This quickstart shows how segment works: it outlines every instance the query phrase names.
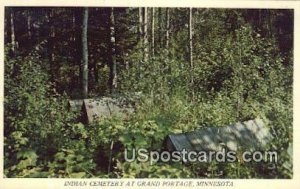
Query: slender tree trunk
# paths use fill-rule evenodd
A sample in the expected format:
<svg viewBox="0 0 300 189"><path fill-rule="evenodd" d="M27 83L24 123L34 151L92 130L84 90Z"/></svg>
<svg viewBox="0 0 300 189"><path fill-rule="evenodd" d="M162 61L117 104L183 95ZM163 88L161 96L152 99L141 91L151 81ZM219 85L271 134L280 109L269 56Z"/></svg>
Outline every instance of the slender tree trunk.
<svg viewBox="0 0 300 189"><path fill-rule="evenodd" d="M172 65L168 64L170 55L169 47L170 41L170 10L171 12L170 8L166 8L166 37L165 35L166 39L165 47L167 51L167 56L166 60L167 64L166 64L165 68L170 75L171 71L171 66Z"/></svg>
<svg viewBox="0 0 300 189"><path fill-rule="evenodd" d="M170 12L169 8L166 8L166 49L169 49L169 36L170 22Z"/></svg>
<svg viewBox="0 0 300 189"><path fill-rule="evenodd" d="M82 28L81 30L82 23L83 9L79 8L74 8L75 23L74 38L74 52L73 50L74 56L73 54L74 59L74 63L78 66L79 74L78 81L78 85L81 89L82 83L82 68L81 63L82 59L81 38Z"/></svg>
<svg viewBox="0 0 300 189"><path fill-rule="evenodd" d="M111 8L110 11L110 82L111 92L113 95L116 91L117 85L117 73L116 56L116 51L115 28L115 23L114 8Z"/></svg>
<svg viewBox="0 0 300 189"><path fill-rule="evenodd" d="M33 44L34 44L32 40L33 40L32 35L32 20L31 11L29 10L26 11L27 19L27 30L28 40L27 44L28 43L27 45L29 52L30 50L31 49Z"/></svg>
<svg viewBox="0 0 300 189"><path fill-rule="evenodd" d="M87 6L84 10L82 22L82 37L81 35L82 41L82 86L83 98L87 98L88 94L88 41L87 37L88 23L88 10Z"/></svg>
<svg viewBox="0 0 300 189"><path fill-rule="evenodd" d="M54 16L54 10L52 10L50 14L50 20L51 24L50 31L51 49L51 54L50 52L51 60L52 64L55 60L55 55L54 51L55 49L55 45L54 43L56 34L55 29L53 18Z"/></svg>
<svg viewBox="0 0 300 189"><path fill-rule="evenodd" d="M155 53L155 9L153 6L152 11L152 36L151 36L152 38L151 43L152 57L154 57Z"/></svg>
<svg viewBox="0 0 300 189"><path fill-rule="evenodd" d="M32 31L31 26L32 24L31 21L32 23L31 19L32 21L31 14L30 10L27 10L27 29L29 42L31 42L32 38Z"/></svg>
<svg viewBox="0 0 300 189"><path fill-rule="evenodd" d="M11 37L11 51L13 56L15 56L16 55L17 45L15 33L15 29L14 20L15 20L14 15L14 10L12 9L10 9L10 25L11 29L10 27L11 34L10 39Z"/></svg>
<svg viewBox="0 0 300 189"><path fill-rule="evenodd" d="M162 40L163 42L162 37L163 39L162 34L163 36L162 31L162 25L163 19L162 12L162 8L158 8L158 29L159 27L157 34L158 32L158 44L160 48L164 46L162 46Z"/></svg>
<svg viewBox="0 0 300 189"><path fill-rule="evenodd" d="M258 24L257 28L261 28L262 24L262 11L260 8L258 11Z"/></svg>
<svg viewBox="0 0 300 189"><path fill-rule="evenodd" d="M273 37L273 29L272 25L273 21L272 12L271 10L268 10L268 18L269 32L269 36L272 37Z"/></svg>
<svg viewBox="0 0 300 189"><path fill-rule="evenodd" d="M73 32L71 36L70 37L70 41L74 44L75 44L76 38L76 8L74 8L72 14L72 32Z"/></svg>
<svg viewBox="0 0 300 189"><path fill-rule="evenodd" d="M5 19L5 44L10 44L11 42L11 24L10 19L11 21L10 15L11 17L10 12L10 8L5 8L5 16L6 14ZM11 49L10 50L11 52Z"/></svg>
<svg viewBox="0 0 300 189"><path fill-rule="evenodd" d="M51 9L48 16L49 17L48 24L49 27L50 25L50 29L48 35L48 57L50 65L50 79L53 83L55 79L56 70L55 72L55 62L54 64L55 58L55 54L54 52L55 48L55 43L54 45L55 39L55 35L54 18L54 9Z"/></svg>
<svg viewBox="0 0 300 189"><path fill-rule="evenodd" d="M7 41L8 31L7 16L6 12L5 11L4 21L4 42L6 45ZM6 11L8 10L4 10Z"/></svg>
<svg viewBox="0 0 300 189"><path fill-rule="evenodd" d="M137 40L142 40L143 38L143 8L141 7L139 7L139 28L138 26L139 30L138 32L139 34L139 39Z"/></svg>
<svg viewBox="0 0 300 189"><path fill-rule="evenodd" d="M82 28L81 30L82 23L83 9L79 8L74 8L75 22L75 26L74 35L75 39L74 44L74 49L73 54L74 52L73 58L74 56L74 62L78 67L79 73L78 82L78 86L82 87L82 68L81 63L82 59L81 38Z"/></svg>
<svg viewBox="0 0 300 189"><path fill-rule="evenodd" d="M146 6L144 9L144 33L143 31L144 35L144 40L143 38L144 46L144 62L147 62L148 60L148 10Z"/></svg>
<svg viewBox="0 0 300 189"><path fill-rule="evenodd" d="M189 59L191 74L191 79L190 84L192 91L192 98L194 101L194 72L193 55L193 21L192 8L189 8L189 25L188 23L189 29Z"/></svg>

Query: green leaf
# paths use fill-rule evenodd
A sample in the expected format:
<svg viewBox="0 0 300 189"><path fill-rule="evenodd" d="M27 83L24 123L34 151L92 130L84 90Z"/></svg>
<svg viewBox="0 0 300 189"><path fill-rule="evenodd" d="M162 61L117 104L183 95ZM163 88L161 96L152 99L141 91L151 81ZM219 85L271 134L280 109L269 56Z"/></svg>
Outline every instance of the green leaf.
<svg viewBox="0 0 300 189"><path fill-rule="evenodd" d="M81 178L85 177L86 173L84 172L80 172L76 173L71 173L70 176L72 178Z"/></svg>
<svg viewBox="0 0 300 189"><path fill-rule="evenodd" d="M55 158L60 161L64 159L65 157L65 153L63 152L58 152L57 154L56 152Z"/></svg>
<svg viewBox="0 0 300 189"><path fill-rule="evenodd" d="M21 151L17 153L17 159L29 159L31 161L36 161L37 157L38 157L35 152L36 151L30 150L24 150L26 151Z"/></svg>
<svg viewBox="0 0 300 189"><path fill-rule="evenodd" d="M138 147L143 147L147 146L148 142L147 144L146 138L140 135L136 135L135 138L135 145Z"/></svg>
<svg viewBox="0 0 300 189"><path fill-rule="evenodd" d="M125 134L121 136L120 135L119 140L126 146L127 145L131 145L132 143L132 138L129 134Z"/></svg>

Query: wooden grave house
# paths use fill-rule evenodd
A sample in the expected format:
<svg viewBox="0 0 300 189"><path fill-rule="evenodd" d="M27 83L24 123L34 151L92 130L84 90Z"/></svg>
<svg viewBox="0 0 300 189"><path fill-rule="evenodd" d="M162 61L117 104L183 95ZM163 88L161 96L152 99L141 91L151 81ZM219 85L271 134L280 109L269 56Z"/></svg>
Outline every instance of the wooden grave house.
<svg viewBox="0 0 300 189"><path fill-rule="evenodd" d="M132 105L125 100L121 98L116 98L105 97L101 98L90 99L76 100L70 100L69 103L70 108L72 111L81 112L81 121L84 123L89 124L97 120L110 117L116 117L125 118L130 114L134 112L134 109Z"/></svg>
<svg viewBox="0 0 300 189"><path fill-rule="evenodd" d="M181 151L184 149L187 151L220 151L223 147L233 151L236 151L240 149L255 150L261 149L265 146L271 141L272 137L270 133L268 128L261 119L256 119L221 127L210 127L204 128L190 132L178 134L174 134L168 135L165 141L165 147L170 151Z"/></svg>

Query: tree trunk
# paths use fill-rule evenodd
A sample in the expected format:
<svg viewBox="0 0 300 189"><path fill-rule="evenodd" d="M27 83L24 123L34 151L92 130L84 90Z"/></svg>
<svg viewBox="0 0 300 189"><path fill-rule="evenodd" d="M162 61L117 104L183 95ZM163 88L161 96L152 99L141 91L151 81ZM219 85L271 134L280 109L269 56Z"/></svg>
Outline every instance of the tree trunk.
<svg viewBox="0 0 300 189"><path fill-rule="evenodd" d="M11 25L10 18L11 20L10 15L10 8L5 8L5 44L10 44L11 42Z"/></svg>
<svg viewBox="0 0 300 189"><path fill-rule="evenodd" d="M51 62L52 64L55 60L55 55L54 53L55 45L54 43L56 34L55 32L55 28L53 18L54 20L53 16L54 18L54 10L52 10L50 14L50 24L51 22L50 31L51 51L50 55L51 59Z"/></svg>
<svg viewBox="0 0 300 189"><path fill-rule="evenodd" d="M50 27L50 29L48 35L48 57L50 65L50 79L53 83L54 82L55 74L56 74L55 67L55 62L54 64L55 58L55 52L54 54L55 47L55 43L54 45L55 39L55 35L54 19L54 9L52 9L49 13L48 18L49 16L48 24Z"/></svg>
<svg viewBox="0 0 300 189"><path fill-rule="evenodd" d="M170 55L169 47L170 41L170 10L171 12L170 8L166 8L166 28L165 41L166 39L165 47L167 51L166 50L167 54L166 63L165 68L166 70L170 75L171 71L171 66L172 65L168 64Z"/></svg>
<svg viewBox="0 0 300 189"><path fill-rule="evenodd" d="M76 8L73 8L72 17L72 32L73 32L71 36L70 34L70 41L74 44L75 44L76 38Z"/></svg>
<svg viewBox="0 0 300 189"><path fill-rule="evenodd" d="M269 30L269 36L272 37L273 37L273 27L272 26L273 22L272 11L270 10L268 10L268 24L269 28L268 26Z"/></svg>
<svg viewBox="0 0 300 189"><path fill-rule="evenodd" d="M192 93L192 98L194 101L194 75L193 77L194 72L193 55L193 25L192 20L193 22L192 17L192 8L189 8L189 25L188 23L189 29L189 61L190 65L191 77L190 85L192 90L191 89Z"/></svg>
<svg viewBox="0 0 300 189"><path fill-rule="evenodd" d="M152 37L151 45L152 49L151 47L152 53L152 57L154 57L155 53L155 9L153 6L152 11L152 22L151 20L152 24L152 34L151 38Z"/></svg>
<svg viewBox="0 0 300 189"><path fill-rule="evenodd" d="M140 40L140 42L143 38L143 8L141 7L139 7L139 28L138 26L139 30L138 32L139 34L138 40Z"/></svg>
<svg viewBox="0 0 300 189"><path fill-rule="evenodd" d="M30 43L32 39L32 31L31 26L32 25L31 21L32 23L31 19L32 21L31 14L30 10L27 10L26 14L27 12L27 28L29 43Z"/></svg>
<svg viewBox="0 0 300 189"><path fill-rule="evenodd" d="M78 86L82 87L82 68L81 64L82 58L81 35L81 29L82 23L83 9L79 8L75 8L74 10L75 22L74 39L75 37L74 45L74 49L73 54L74 52L73 58L74 56L74 62L78 67L79 73L78 82Z"/></svg>
<svg viewBox="0 0 300 189"><path fill-rule="evenodd" d="M14 10L12 9L10 9L10 28L11 26L10 30L11 34L10 32L11 36L10 35L11 48L11 52L12 56L15 56L16 54L17 45L15 33L14 18Z"/></svg>
<svg viewBox="0 0 300 189"><path fill-rule="evenodd" d="M83 98L87 98L88 92L88 43L87 38L88 20L88 8L84 8L84 10L82 22L82 37L81 35L82 41L82 88Z"/></svg>
<svg viewBox="0 0 300 189"><path fill-rule="evenodd" d="M144 9L144 42L143 40L144 44L144 62L147 62L148 60L148 11L146 6Z"/></svg>
<svg viewBox="0 0 300 189"><path fill-rule="evenodd" d="M261 28L262 24L262 12L261 14L262 10L263 9L259 9L258 12L258 24L257 28Z"/></svg>
<svg viewBox="0 0 300 189"><path fill-rule="evenodd" d="M170 22L170 12L169 8L166 8L166 48L168 51L169 45L169 36Z"/></svg>
<svg viewBox="0 0 300 189"><path fill-rule="evenodd" d="M162 34L163 36L162 31L162 24L163 20L162 15L162 8L158 8L158 29L159 27L157 34L158 32L158 44L160 48L164 46L162 46L162 40L163 42L162 37L163 39Z"/></svg>
<svg viewBox="0 0 300 189"><path fill-rule="evenodd" d="M111 92L113 95L116 91L117 85L117 69L116 60L116 56L115 31L115 23L114 8L111 8L110 11L110 84Z"/></svg>

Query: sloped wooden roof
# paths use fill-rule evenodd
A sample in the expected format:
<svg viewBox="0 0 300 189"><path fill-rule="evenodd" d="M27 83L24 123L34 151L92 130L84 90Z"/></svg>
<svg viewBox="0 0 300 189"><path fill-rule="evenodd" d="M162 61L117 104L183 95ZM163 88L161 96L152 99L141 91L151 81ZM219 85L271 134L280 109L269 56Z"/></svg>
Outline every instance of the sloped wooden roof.
<svg viewBox="0 0 300 189"><path fill-rule="evenodd" d="M267 144L272 138L267 127L261 119L251 120L237 123L232 125L221 127L209 127L190 132L179 134L172 134L167 136L167 139L165 144L167 149L171 151L181 151L184 149L188 151L218 151L225 147L226 147L230 150L236 151L241 148L251 150L255 149L259 149Z"/></svg>
<svg viewBox="0 0 300 189"><path fill-rule="evenodd" d="M84 99L83 102L82 108L82 112L84 116L84 122L91 123L102 118L108 117L112 117L114 116L124 118L135 111L134 110L133 108L130 104L126 104L122 99L115 99L107 97L104 97L100 99Z"/></svg>

